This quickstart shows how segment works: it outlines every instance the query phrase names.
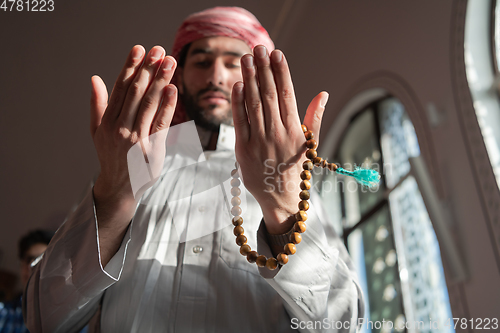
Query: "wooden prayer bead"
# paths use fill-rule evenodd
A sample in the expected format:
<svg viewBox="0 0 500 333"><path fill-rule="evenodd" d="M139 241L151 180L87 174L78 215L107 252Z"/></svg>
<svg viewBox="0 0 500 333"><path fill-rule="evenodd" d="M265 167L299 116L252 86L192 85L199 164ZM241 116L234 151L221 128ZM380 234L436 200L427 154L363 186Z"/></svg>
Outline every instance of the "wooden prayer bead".
<svg viewBox="0 0 500 333"><path fill-rule="evenodd" d="M300 211L295 214L296 220L297 221L306 221L308 217L306 212L302 210L298 210Z"/></svg>
<svg viewBox="0 0 500 333"><path fill-rule="evenodd" d="M321 157L317 156L318 157L315 157L312 161L315 166L320 166L323 160Z"/></svg>
<svg viewBox="0 0 500 333"><path fill-rule="evenodd" d="M324 168L328 166L328 163L326 159L324 159L321 164L322 167Z"/></svg>
<svg viewBox="0 0 500 333"><path fill-rule="evenodd" d="M292 255L296 253L296 247L293 243L289 243L284 246L284 250L287 255Z"/></svg>
<svg viewBox="0 0 500 333"><path fill-rule="evenodd" d="M317 144L316 140L312 139L307 141L306 142L306 147L310 149L315 149L317 148Z"/></svg>
<svg viewBox="0 0 500 333"><path fill-rule="evenodd" d="M313 163L309 160L308 160L303 163L303 169L306 170L312 170L314 167Z"/></svg>
<svg viewBox="0 0 500 333"><path fill-rule="evenodd" d="M306 225L303 221L299 221L294 224L294 231L300 233L304 233L306 230Z"/></svg>
<svg viewBox="0 0 500 333"><path fill-rule="evenodd" d="M311 172L307 170L303 170L300 175L300 178L303 180L309 180L313 177L312 176Z"/></svg>
<svg viewBox="0 0 500 333"><path fill-rule="evenodd" d="M239 206L241 203L241 199L238 197L233 197L231 200L231 204L234 208L234 206Z"/></svg>
<svg viewBox="0 0 500 333"><path fill-rule="evenodd" d="M251 263L255 263L258 256L259 256L257 252L255 251L250 251L247 255L247 261Z"/></svg>
<svg viewBox="0 0 500 333"><path fill-rule="evenodd" d="M276 269L278 265L278 261L274 258L268 258L266 262L266 267L271 270L275 270Z"/></svg>
<svg viewBox="0 0 500 333"><path fill-rule="evenodd" d="M236 244L239 246L241 246L247 243L247 239L246 236L242 235L238 235L240 236L237 236L236 240Z"/></svg>
<svg viewBox="0 0 500 333"><path fill-rule="evenodd" d="M317 158L317 151L313 149L310 149L306 151L306 157L311 160L315 158L316 156Z"/></svg>
<svg viewBox="0 0 500 333"><path fill-rule="evenodd" d="M238 170L237 169L233 169L231 172L231 176L234 178L238 178L239 176Z"/></svg>
<svg viewBox="0 0 500 333"><path fill-rule="evenodd" d="M240 184L241 183L239 179L237 178L233 178L230 182L231 186L234 187L238 187Z"/></svg>
<svg viewBox="0 0 500 333"><path fill-rule="evenodd" d="M306 126L302 124L301 126L302 130L304 133L308 131L307 127Z"/></svg>
<svg viewBox="0 0 500 333"><path fill-rule="evenodd" d="M286 265L284 264L288 263L288 259L289 260L287 255L283 253L279 253L277 256L277 260L280 265Z"/></svg>
<svg viewBox="0 0 500 333"><path fill-rule="evenodd" d="M244 233L244 228L240 225L241 226L236 226L233 230L234 235L237 236L238 236Z"/></svg>
<svg viewBox="0 0 500 333"><path fill-rule="evenodd" d="M310 199L310 195L309 191L305 190L302 190L299 195L300 199L303 200L308 200Z"/></svg>
<svg viewBox="0 0 500 333"><path fill-rule="evenodd" d="M240 254L244 256L247 256L250 251L251 251L251 247L247 244L245 244L240 247Z"/></svg>
<svg viewBox="0 0 500 333"><path fill-rule="evenodd" d="M299 244L301 242L302 238L301 234L297 232L295 232L290 235L290 242L295 244Z"/></svg>
<svg viewBox="0 0 500 333"><path fill-rule="evenodd" d="M238 216L241 215L242 211L242 209L238 206L234 206L231 210L231 214L234 216Z"/></svg>
<svg viewBox="0 0 500 333"><path fill-rule="evenodd" d="M299 210L302 210L307 211L309 208L309 204L307 200L303 200L299 202L298 206Z"/></svg>
<svg viewBox="0 0 500 333"><path fill-rule="evenodd" d="M328 169L332 171L336 171L338 167L335 163L329 163L328 165Z"/></svg>
<svg viewBox="0 0 500 333"><path fill-rule="evenodd" d="M256 260L256 262L257 266L262 267L264 267L266 265L267 259L264 255L259 255Z"/></svg>
<svg viewBox="0 0 500 333"><path fill-rule="evenodd" d="M307 190L311 188L311 184L309 180L303 180L300 184L300 188L303 190Z"/></svg>
<svg viewBox="0 0 500 333"><path fill-rule="evenodd" d="M236 226L240 225L244 222L243 221L242 217L238 216L235 216L232 220L233 225Z"/></svg>
<svg viewBox="0 0 500 333"><path fill-rule="evenodd" d="M314 135L312 131L309 130L304 133L305 135L306 140L309 140L314 139Z"/></svg>
<svg viewBox="0 0 500 333"><path fill-rule="evenodd" d="M236 197L237 195L238 197L241 193L241 190L237 187L233 187L232 189L231 187L231 194Z"/></svg>

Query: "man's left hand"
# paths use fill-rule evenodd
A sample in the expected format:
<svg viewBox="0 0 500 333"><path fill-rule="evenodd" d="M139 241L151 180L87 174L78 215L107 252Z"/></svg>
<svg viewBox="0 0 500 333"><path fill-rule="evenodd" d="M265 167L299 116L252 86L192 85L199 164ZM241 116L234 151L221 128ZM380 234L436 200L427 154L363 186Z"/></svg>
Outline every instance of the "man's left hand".
<svg viewBox="0 0 500 333"><path fill-rule="evenodd" d="M269 55L265 47L260 45L254 48L254 53L243 56L241 60L243 81L235 83L232 93L232 107L236 138L236 157L241 169L244 185L257 200L262 209L267 229L270 234L282 234L288 232L295 222L294 214L298 211L300 175L305 157L305 141L298 112L292 80L287 62L282 52L276 49ZM321 92L312 100L307 109L304 124L314 133L316 141L319 136L321 121L328 95L326 92Z"/></svg>

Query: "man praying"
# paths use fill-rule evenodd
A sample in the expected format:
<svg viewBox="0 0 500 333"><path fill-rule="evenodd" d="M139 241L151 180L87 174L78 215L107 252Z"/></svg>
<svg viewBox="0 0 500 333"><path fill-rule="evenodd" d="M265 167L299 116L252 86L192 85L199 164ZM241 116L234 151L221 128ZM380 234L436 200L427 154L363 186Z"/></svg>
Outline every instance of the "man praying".
<svg viewBox="0 0 500 333"><path fill-rule="evenodd" d="M359 318L363 317L362 296L353 267L343 243L334 231L313 191L309 210L304 205L300 185L306 148L302 122L318 139L322 116L329 94L321 92L310 102L304 121L300 120L290 73L285 55L275 48L267 32L253 15L244 9L235 7L217 7L189 15L178 29L170 56L158 45L147 52L139 45L132 48L109 96L107 87L98 76L92 77L91 108L91 133L100 163L100 173L83 200L56 233L43 257L35 267L25 292L24 313L30 332L72 332L80 330L91 320L97 324L89 328L106 332L285 332L308 331L310 322L321 323L314 328L319 331L355 332ZM302 233L295 253L283 251L295 232L299 208L307 213L307 230ZM224 186L231 181L236 160L240 183L237 191ZM143 158L136 171L130 164L134 150ZM256 265L253 250L269 259ZM144 173L150 182L134 181ZM234 242L243 232L244 227L245 242ZM241 214L234 214L233 206L241 207ZM230 190L242 193L231 198ZM343 324L341 329L334 328L337 321Z"/></svg>

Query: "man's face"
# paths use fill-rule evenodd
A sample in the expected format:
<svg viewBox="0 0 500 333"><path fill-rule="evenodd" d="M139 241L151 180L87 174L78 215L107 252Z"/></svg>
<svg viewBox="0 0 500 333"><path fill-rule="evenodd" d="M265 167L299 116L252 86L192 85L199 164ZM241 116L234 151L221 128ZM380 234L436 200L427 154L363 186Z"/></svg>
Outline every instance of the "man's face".
<svg viewBox="0 0 500 333"><path fill-rule="evenodd" d="M188 116L200 126L210 130L216 130L221 123L233 125L230 96L233 85L242 79L240 64L240 59L243 55L251 52L249 46L241 40L229 37L208 37L196 41L192 43L187 53L184 67L180 69L179 82L178 86L181 100L184 104Z"/></svg>

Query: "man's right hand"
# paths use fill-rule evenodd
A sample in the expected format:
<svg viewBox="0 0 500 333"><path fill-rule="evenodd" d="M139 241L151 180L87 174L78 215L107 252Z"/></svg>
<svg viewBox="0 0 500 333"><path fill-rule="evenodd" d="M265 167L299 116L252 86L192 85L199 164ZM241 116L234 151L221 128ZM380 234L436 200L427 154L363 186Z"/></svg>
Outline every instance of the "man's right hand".
<svg viewBox="0 0 500 333"><path fill-rule="evenodd" d="M101 171L94 186L94 199L99 228L99 235L101 251L101 259L103 267L117 250L129 223L134 214L136 204L130 182L127 163L127 154L130 148L143 139L147 139L151 134L166 135L166 131L162 131L169 127L174 113L177 99L177 88L170 82L176 67L176 60L170 56L165 57L165 50L159 46L154 46L146 57L144 47L137 45L132 48L123 68L116 81L108 103L107 87L99 76L92 76L91 113L90 129L100 163ZM157 154L164 154L163 150L159 149ZM163 160L164 156L158 156L158 160Z"/></svg>

